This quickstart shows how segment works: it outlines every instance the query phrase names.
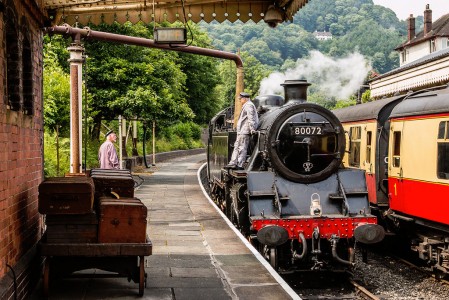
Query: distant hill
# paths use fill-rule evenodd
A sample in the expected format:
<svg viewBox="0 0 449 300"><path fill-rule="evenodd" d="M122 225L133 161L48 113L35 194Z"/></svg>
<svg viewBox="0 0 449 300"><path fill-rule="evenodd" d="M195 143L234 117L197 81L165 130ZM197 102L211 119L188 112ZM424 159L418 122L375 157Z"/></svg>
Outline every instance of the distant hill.
<svg viewBox="0 0 449 300"><path fill-rule="evenodd" d="M206 29L215 47L222 50L237 52L238 50L247 52L269 68L275 70L281 70L286 68L297 60L308 56L311 50L316 50L333 57L341 57L357 51L370 60L374 70L379 73L384 73L399 66L399 56L393 49L406 40L406 21L400 21L392 10L378 5L374 5L372 0L312 0L295 15L293 23L281 24L272 29L262 22L258 24L245 23L201 24L202 28ZM333 40L319 41L312 34L316 31L324 31L332 33ZM422 23L422 17L417 17L417 29Z"/></svg>

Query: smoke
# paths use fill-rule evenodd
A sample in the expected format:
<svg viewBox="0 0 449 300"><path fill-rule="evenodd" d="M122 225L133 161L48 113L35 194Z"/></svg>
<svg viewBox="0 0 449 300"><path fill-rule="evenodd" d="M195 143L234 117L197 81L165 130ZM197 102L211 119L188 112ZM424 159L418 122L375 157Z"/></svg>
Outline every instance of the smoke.
<svg viewBox="0 0 449 300"><path fill-rule="evenodd" d="M297 60L295 68L287 70L285 73L276 72L271 74L262 80L259 95L268 94L283 94L283 87L279 85L286 80L305 79L310 83L315 90L318 90L332 97L339 99L348 99L350 95L355 93L363 83L371 67L369 62L360 53L353 53L345 57L336 59L325 55L318 51L310 51L310 58Z"/></svg>

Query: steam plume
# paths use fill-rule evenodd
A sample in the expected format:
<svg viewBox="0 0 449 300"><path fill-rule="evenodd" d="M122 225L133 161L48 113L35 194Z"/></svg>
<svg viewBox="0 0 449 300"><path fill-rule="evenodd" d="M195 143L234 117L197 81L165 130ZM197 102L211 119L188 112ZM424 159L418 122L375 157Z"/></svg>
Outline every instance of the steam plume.
<svg viewBox="0 0 449 300"><path fill-rule="evenodd" d="M286 80L305 79L312 84L313 87L328 95L340 99L347 99L352 94L356 92L363 83L371 67L369 62L360 53L353 53L345 57L335 59L325 55L318 51L311 51L308 59L299 59L296 63L296 67L288 70L285 73L275 72L271 74L266 78L262 80L259 94L282 94L284 88L279 85Z"/></svg>

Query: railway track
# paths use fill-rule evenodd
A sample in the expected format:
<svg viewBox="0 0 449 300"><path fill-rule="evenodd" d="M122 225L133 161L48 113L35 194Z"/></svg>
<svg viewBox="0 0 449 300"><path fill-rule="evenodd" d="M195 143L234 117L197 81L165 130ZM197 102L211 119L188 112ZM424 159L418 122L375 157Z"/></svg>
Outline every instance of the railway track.
<svg viewBox="0 0 449 300"><path fill-rule="evenodd" d="M312 273L303 274L293 273L287 275L285 274L282 276L297 294L304 300L314 300L323 299L342 300L346 299L357 300L381 300L381 298L370 291L361 281L353 277L352 273L348 272L338 273L331 273L316 274Z"/></svg>
<svg viewBox="0 0 449 300"><path fill-rule="evenodd" d="M375 295L361 285L357 283L353 280L352 279L349 281L354 288L355 290L355 295L363 299L372 300L380 300L380 298Z"/></svg>

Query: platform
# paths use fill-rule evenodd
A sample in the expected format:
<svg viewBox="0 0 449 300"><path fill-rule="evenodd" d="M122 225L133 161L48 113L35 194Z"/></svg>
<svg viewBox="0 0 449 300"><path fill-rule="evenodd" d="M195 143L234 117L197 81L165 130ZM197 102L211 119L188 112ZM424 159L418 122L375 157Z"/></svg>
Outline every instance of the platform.
<svg viewBox="0 0 449 300"><path fill-rule="evenodd" d="M197 171L205 161L207 155L199 154L163 162L138 175L145 181L136 189L136 195L148 208L148 225L147 232L153 245L152 255L145 258L146 285L143 297L138 297L138 286L124 278L69 278L59 280L50 286L50 299L165 299L169 300L228 299L298 299L282 281L277 281L278 274L273 274L257 258L227 223L204 195L198 182ZM42 284L38 285L32 299L42 299ZM82 272L100 272L97 270L88 270Z"/></svg>

